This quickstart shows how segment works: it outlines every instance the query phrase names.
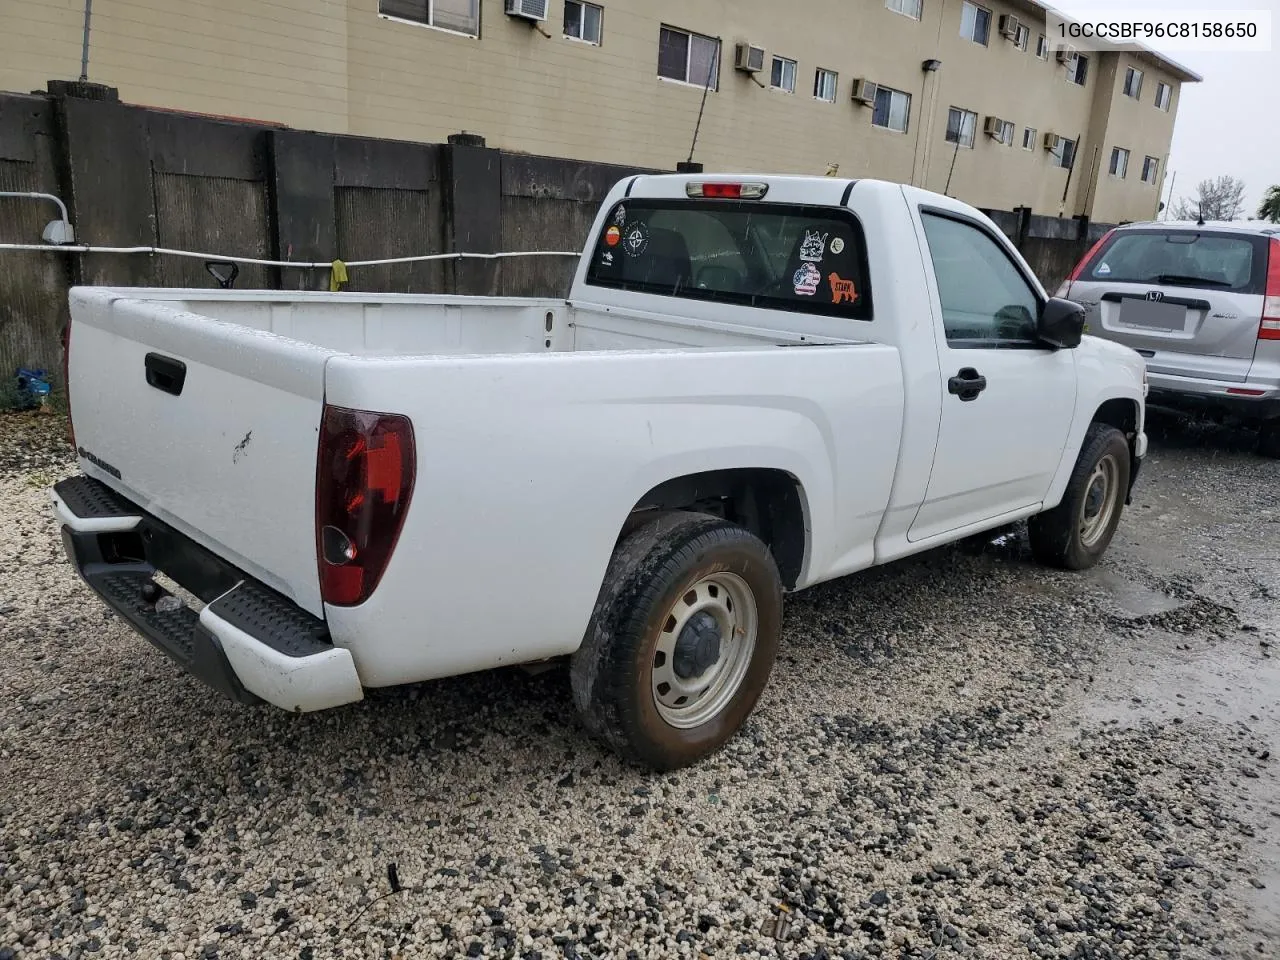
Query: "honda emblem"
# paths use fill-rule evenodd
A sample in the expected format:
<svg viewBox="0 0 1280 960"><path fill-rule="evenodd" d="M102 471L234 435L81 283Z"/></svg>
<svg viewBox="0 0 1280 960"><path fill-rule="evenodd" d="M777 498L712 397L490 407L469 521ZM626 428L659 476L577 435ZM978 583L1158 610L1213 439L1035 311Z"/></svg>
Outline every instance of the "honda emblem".
<svg viewBox="0 0 1280 960"><path fill-rule="evenodd" d="M1150 301L1159 302L1164 299L1164 294L1160 291L1150 291L1145 298Z"/></svg>

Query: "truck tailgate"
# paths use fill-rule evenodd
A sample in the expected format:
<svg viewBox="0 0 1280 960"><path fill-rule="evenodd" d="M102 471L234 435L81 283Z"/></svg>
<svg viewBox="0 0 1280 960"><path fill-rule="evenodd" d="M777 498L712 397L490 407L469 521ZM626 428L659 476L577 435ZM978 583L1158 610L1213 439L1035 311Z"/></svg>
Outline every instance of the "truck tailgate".
<svg viewBox="0 0 1280 960"><path fill-rule="evenodd" d="M82 469L315 615L323 617L316 557L314 505L318 432L323 410L325 365L333 351L183 311L181 304L130 297L109 289L75 288L70 297L72 324L69 354L70 404Z"/></svg>

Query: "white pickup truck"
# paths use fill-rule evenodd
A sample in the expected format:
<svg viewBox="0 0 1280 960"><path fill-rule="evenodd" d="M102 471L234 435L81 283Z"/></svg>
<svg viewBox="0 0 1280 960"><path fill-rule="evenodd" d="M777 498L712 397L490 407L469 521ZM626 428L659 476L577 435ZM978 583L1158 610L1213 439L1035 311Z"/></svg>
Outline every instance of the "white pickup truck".
<svg viewBox="0 0 1280 960"><path fill-rule="evenodd" d="M211 687L240 701L306 712L361 700L363 690L569 656L572 694L588 728L626 756L657 769L688 764L718 748L746 721L767 681L780 640L783 594L1027 518L1035 556L1065 569L1090 567L1108 547L1146 450L1144 360L1130 349L1084 336L1081 307L1048 297L1016 250L989 220L964 203L897 184L823 177L641 176L618 183L601 208L567 300L235 291L74 288L66 352L73 428L82 475L57 483L53 495L67 553L89 586L141 633Z"/></svg>

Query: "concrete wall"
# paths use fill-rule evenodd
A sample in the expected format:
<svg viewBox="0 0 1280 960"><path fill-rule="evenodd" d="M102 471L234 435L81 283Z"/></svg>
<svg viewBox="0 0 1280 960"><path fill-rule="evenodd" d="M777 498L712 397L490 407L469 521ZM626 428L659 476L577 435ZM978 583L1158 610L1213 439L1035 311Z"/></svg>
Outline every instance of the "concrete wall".
<svg viewBox="0 0 1280 960"><path fill-rule="evenodd" d="M1084 217L1058 218L1034 215L1028 208L1013 211L983 210L985 214L1012 240L1049 294L1053 294L1095 242L1115 225L1107 223L1093 223Z"/></svg>
<svg viewBox="0 0 1280 960"><path fill-rule="evenodd" d="M69 258L37 252L0 252L0 369L6 387L19 365L55 371L61 367L57 336L67 318L67 290L71 275ZM0 95L0 190L62 194L59 173L58 138L54 103L46 98ZM45 224L58 216L55 206L45 202L0 198L0 240L39 241ZM0 385L0 397L9 392Z"/></svg>
<svg viewBox="0 0 1280 960"><path fill-rule="evenodd" d="M298 131L184 115L71 96L0 95L0 190L40 191L64 198L80 242L94 246L154 246L271 260L327 261L389 258L438 253L581 249L600 203L613 184L634 173L658 171L505 152L476 143L424 144ZM58 334L67 319L67 290L70 283L210 287L217 284L201 261L164 256L0 251L0 376L7 379L18 366L43 367L56 375L60 362ZM556 296L567 294L575 260L532 258L502 262L422 263L351 269L348 290ZM986 211L1020 247L1047 288L1052 291L1107 225L993 209ZM0 199L0 242L35 243L56 212L52 204ZM328 272L245 265L235 283L238 288L326 289Z"/></svg>
<svg viewBox="0 0 1280 960"><path fill-rule="evenodd" d="M507 150L667 169L688 155L704 98L702 88L657 77L659 29L664 24L723 39L719 89L709 93L696 156L710 168L820 174L836 163L842 174L898 180L944 191L976 205L1058 214L1069 179L1041 147L1021 149L1024 129L1087 137L1079 152L1084 162L1132 127L1138 176L1096 189L1079 168L1072 176L1064 212L1118 220L1149 205L1150 186L1140 184L1141 155L1167 155L1173 116L1154 110L1155 64L1149 64L1143 115L1119 105L1111 122L1116 54L1092 54L1089 83L1082 87L1068 81L1063 65L1034 56L1045 16L1025 0L987 0L993 18L987 47L960 36L962 0L924 0L919 21L887 9L885 0L811 0L794 9L765 0L656 0L627 4L604 0L603 37L599 46L563 37L562 4L553 0L545 34L503 14L503 0L481 0L480 37L464 36L379 15L379 0L230 0L216 5L190 0L95 0L90 67L92 79L119 87L125 101L274 122L326 132L433 143L466 129ZM0 37L0 89L28 90L79 75L83 0L8 0ZM851 82L865 77L912 95L911 122L905 134L872 126L872 109L850 102ZM766 89L732 68L734 43L745 40L767 48L765 83L775 54L798 62L795 93ZM978 143L957 152L945 139L947 111L954 104L979 114ZM1026 52L998 34L1000 15L1015 14L1032 30ZM981 120L991 115L1015 122L1015 143L1007 147L981 135ZM839 73L836 103L820 102L811 95L818 67ZM920 63L933 57L943 62L938 73L924 73Z"/></svg>
<svg viewBox="0 0 1280 960"><path fill-rule="evenodd" d="M581 249L599 203L611 185L640 169L505 153L491 147L411 143L296 131L175 114L97 100L0 94L0 190L49 192L66 200L79 242L94 246L154 246L260 259L314 261L381 259L441 253ZM58 334L65 322L68 284L215 287L216 283L201 261L164 256L0 251L0 378L8 378L19 365L59 369ZM348 290L557 296L567 294L571 260L538 259L517 263L421 263L350 269ZM39 243L44 224L57 216L53 204L0 198L0 242ZM236 288L325 289L328 272L245 265L236 282Z"/></svg>

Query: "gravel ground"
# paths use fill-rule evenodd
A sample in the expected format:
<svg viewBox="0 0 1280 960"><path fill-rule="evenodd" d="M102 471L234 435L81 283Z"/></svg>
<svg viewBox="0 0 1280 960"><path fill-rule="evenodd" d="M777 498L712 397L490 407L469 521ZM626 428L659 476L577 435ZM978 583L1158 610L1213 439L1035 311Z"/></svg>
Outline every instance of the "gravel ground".
<svg viewBox="0 0 1280 960"><path fill-rule="evenodd" d="M584 738L572 710L564 670L531 677L515 669L379 693L342 710L301 717L217 700L108 613L64 563L45 488L72 469L53 417L0 418L0 492L7 521L0 532L0 957L672 957L725 956L939 958L1259 957L1280 955L1279 832L1280 672L1269 655L1280 642L1279 466L1249 454L1246 437L1218 428L1165 425L1109 560L1085 576L1047 572L1030 564L1021 535L932 553L791 598L780 661L759 712L726 751L695 768L657 777L628 768Z"/></svg>

